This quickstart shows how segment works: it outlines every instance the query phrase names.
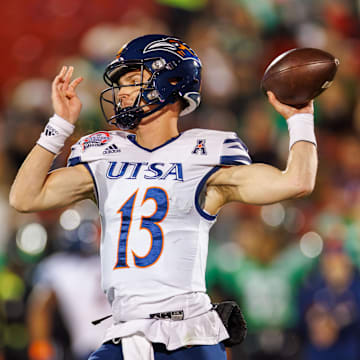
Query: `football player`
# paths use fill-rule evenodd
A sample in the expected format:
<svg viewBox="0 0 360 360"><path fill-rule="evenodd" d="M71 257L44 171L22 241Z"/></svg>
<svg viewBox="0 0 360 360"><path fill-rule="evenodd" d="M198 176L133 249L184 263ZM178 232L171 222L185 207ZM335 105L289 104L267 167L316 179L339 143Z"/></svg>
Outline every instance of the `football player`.
<svg viewBox="0 0 360 360"><path fill-rule="evenodd" d="M64 350L52 335L52 329L57 325L54 321L54 314L57 309L60 314L70 338L71 360L85 360L101 343L105 330L106 322L95 328L91 323L93 319L109 312L109 305L99 286L100 272L100 262L97 254L99 233L97 224L89 220L83 220L74 230L66 230L59 226L55 234L57 246L60 250L45 258L37 265L33 279L33 287L27 302L28 326L30 343L29 348L29 360L44 360L57 359Z"/></svg>
<svg viewBox="0 0 360 360"><path fill-rule="evenodd" d="M66 139L72 133L81 109L81 103L75 90L83 78L72 79L73 68L64 66L53 82L52 97L54 113L37 143L20 168L10 193L10 204L21 212L38 211L65 206L80 200L94 197L99 209L102 224L101 259L103 288L112 307L112 324L108 330L102 346L91 356L90 360L115 359L198 359L226 359L223 341L229 337L232 329L226 328L211 303L205 288L205 271L209 231L222 207L229 202L236 201L252 204L268 204L309 194L313 190L317 168L317 158L312 102L300 110L280 103L272 93L268 93L269 100L276 110L287 119L290 137L290 149L287 166L284 171L268 165L251 163L247 148L235 133L202 129L194 129L178 133L178 118L197 109L200 102L201 63L195 52L186 44L178 39L164 35L147 35L133 40L124 46L105 70L104 79L109 87L101 93L102 109L109 123L117 126L120 130L99 132L83 137L73 146L67 167L48 173L54 158L60 151ZM112 109L111 114L106 116L109 104Z"/></svg>

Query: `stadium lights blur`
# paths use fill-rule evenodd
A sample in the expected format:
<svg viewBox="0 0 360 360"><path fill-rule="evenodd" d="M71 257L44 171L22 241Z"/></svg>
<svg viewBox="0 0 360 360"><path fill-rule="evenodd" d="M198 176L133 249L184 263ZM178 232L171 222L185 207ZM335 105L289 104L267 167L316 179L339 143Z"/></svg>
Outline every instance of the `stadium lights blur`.
<svg viewBox="0 0 360 360"><path fill-rule="evenodd" d="M287 208L286 209L286 214L284 222L284 228L289 232L294 234L298 232L302 229L305 224L305 217L302 211L295 207L289 207Z"/></svg>
<svg viewBox="0 0 360 360"><path fill-rule="evenodd" d="M319 234L315 232L309 232L305 234L304 234L300 240L300 249L301 251L306 257L313 258L317 257L322 252L323 246L323 240Z"/></svg>
<svg viewBox="0 0 360 360"><path fill-rule="evenodd" d="M277 203L279 204L277 204L262 206L261 211L261 217L265 224L270 225L268 226L276 227L282 224L285 218L285 210L283 206L284 205Z"/></svg>
<svg viewBox="0 0 360 360"><path fill-rule="evenodd" d="M59 221L62 228L66 230L73 230L75 229L80 225L81 221L81 217L78 211L77 211L73 209L66 209L61 215Z"/></svg>
<svg viewBox="0 0 360 360"><path fill-rule="evenodd" d="M19 249L25 253L31 255L37 255L44 251L47 243L47 232L43 225L36 223L31 223L25 225L18 230L16 236L16 243Z"/></svg>

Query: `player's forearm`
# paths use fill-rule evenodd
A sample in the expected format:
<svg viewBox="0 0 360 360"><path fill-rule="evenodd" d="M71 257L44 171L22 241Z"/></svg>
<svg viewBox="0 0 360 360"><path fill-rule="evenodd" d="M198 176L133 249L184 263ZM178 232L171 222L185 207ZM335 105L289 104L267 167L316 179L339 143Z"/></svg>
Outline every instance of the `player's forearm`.
<svg viewBox="0 0 360 360"><path fill-rule="evenodd" d="M38 145L36 145L29 154L20 168L11 188L9 199L10 205L20 212L29 212L36 208L38 200L42 192L50 168L55 156L54 154Z"/></svg>
<svg viewBox="0 0 360 360"><path fill-rule="evenodd" d="M264 167L263 174L264 178L259 181L263 184L259 188L258 192L251 192L256 188L250 184L250 203L261 204L271 203L304 196L309 194L314 190L317 168L317 161L316 140L314 130L313 105L312 102L302 109L297 110L280 103L272 96L272 104L286 117L289 131L289 146L290 148L287 167L285 171L281 172L277 169L269 167Z"/></svg>
<svg viewBox="0 0 360 360"><path fill-rule="evenodd" d="M308 142L300 141L294 144L289 154L288 163L287 167L285 171L281 171L275 168L264 165L264 169L257 180L252 176L253 183L248 185L248 187L240 190L245 203L258 204L269 204L290 199L302 197L310 194L314 189L317 167L317 157L315 145ZM257 186L253 186L258 182Z"/></svg>
<svg viewBox="0 0 360 360"><path fill-rule="evenodd" d="M44 130L41 134L36 145L27 157L20 169L12 187L10 194L10 204L16 209L21 212L27 212L45 210L57 206L66 205L61 200L61 194L57 195L48 191L52 187L46 186L46 181L50 167L54 158L54 154L59 154L66 140L72 133L74 129L74 125L59 116L55 114L50 119Z"/></svg>
<svg viewBox="0 0 360 360"><path fill-rule="evenodd" d="M304 141L299 141L292 146L289 155L287 168L284 172L287 184L291 184L294 188L290 198L308 195L314 190L317 171L318 162L316 146L312 143Z"/></svg>

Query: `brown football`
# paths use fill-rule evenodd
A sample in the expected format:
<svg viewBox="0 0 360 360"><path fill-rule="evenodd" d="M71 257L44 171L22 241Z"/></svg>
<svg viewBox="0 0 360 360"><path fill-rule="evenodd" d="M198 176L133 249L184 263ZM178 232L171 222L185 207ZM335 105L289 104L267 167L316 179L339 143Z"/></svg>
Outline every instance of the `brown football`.
<svg viewBox="0 0 360 360"><path fill-rule="evenodd" d="M332 83L339 64L339 60L329 53L319 49L313 48L296 48L285 52L274 59L266 69L261 82L261 86L264 92L270 90L275 94L278 100L285 104L300 108L304 106L310 101L327 89Z"/></svg>

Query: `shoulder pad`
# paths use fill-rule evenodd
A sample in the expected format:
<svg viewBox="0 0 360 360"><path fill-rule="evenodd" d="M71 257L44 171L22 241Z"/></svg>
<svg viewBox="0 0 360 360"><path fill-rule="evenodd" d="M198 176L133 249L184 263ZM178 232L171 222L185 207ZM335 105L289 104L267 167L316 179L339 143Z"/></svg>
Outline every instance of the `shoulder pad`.
<svg viewBox="0 0 360 360"><path fill-rule="evenodd" d="M68 159L68 166L73 166L80 163L98 160L102 159L106 154L106 149L113 147L118 148L125 139L128 133L120 131L99 131L88 135L87 135L79 139L79 141L72 146L70 155Z"/></svg>
<svg viewBox="0 0 360 360"><path fill-rule="evenodd" d="M222 165L236 165L249 164L251 163L251 159L248 153L248 149L244 142L240 139L235 132L204 129L192 129L185 132L184 134L194 147L192 154L206 155L212 153L208 161L213 165L217 166ZM194 143L192 139L195 139Z"/></svg>
<svg viewBox="0 0 360 360"><path fill-rule="evenodd" d="M248 153L248 149L244 142L239 138L235 132L224 132L222 147L220 155L220 165L234 165L251 164L252 162L250 157Z"/></svg>

